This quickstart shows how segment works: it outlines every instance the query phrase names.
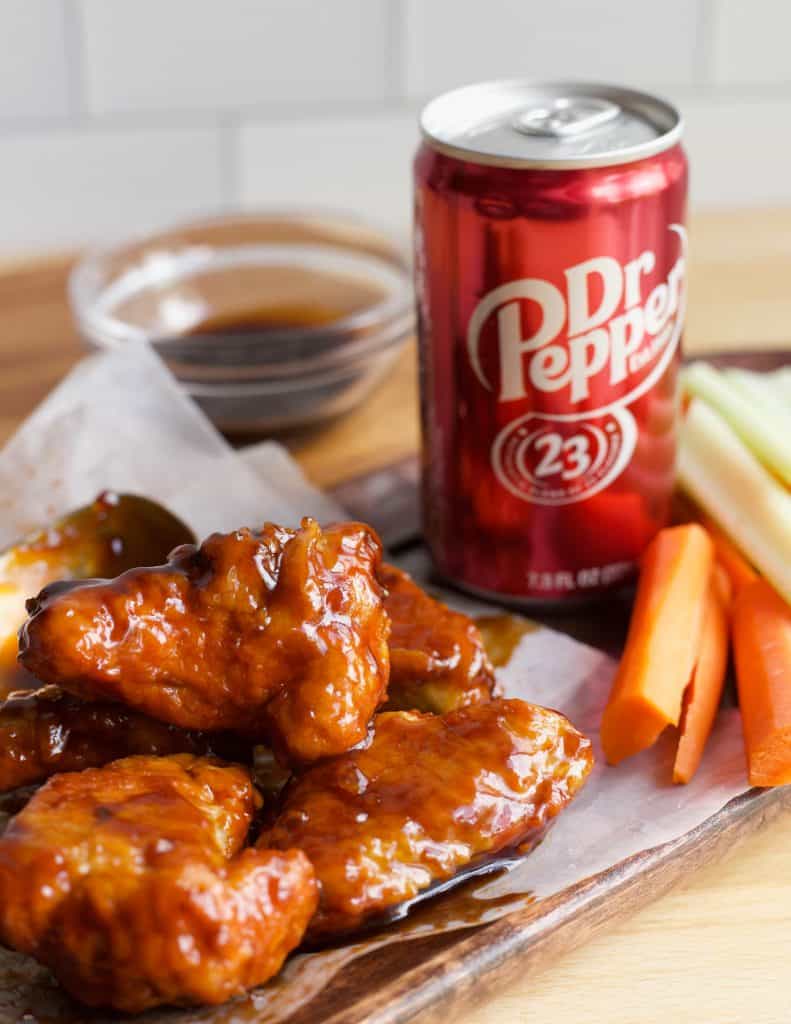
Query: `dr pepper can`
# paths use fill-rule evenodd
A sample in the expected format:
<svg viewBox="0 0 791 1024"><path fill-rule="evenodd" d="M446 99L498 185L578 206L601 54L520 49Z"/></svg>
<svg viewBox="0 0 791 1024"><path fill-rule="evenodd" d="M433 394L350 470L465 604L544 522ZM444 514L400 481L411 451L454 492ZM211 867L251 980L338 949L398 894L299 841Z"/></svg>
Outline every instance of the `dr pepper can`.
<svg viewBox="0 0 791 1024"><path fill-rule="evenodd" d="M620 587L633 576L642 550L668 519L676 455L677 381L685 303L687 161L680 144L682 121L673 106L648 94L612 86L494 81L457 89L430 102L420 117L423 141L415 160L415 253L421 373L424 528L439 574L470 591L526 605L573 604Z"/></svg>

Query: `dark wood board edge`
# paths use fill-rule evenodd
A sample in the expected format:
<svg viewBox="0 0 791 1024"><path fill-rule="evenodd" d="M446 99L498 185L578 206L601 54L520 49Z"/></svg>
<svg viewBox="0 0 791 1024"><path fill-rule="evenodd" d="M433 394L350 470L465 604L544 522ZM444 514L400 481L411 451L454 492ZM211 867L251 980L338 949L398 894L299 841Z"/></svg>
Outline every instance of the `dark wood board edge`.
<svg viewBox="0 0 791 1024"><path fill-rule="evenodd" d="M791 808L791 786L770 790L752 790L734 799L692 831L678 839L636 855L533 906L512 913L488 925L475 927L469 935L415 968L402 973L397 979L325 1018L322 1024L429 1024L456 1019L456 1014L472 1009L518 978L525 979L603 930L624 919L681 884L698 869L724 859L737 846Z"/></svg>

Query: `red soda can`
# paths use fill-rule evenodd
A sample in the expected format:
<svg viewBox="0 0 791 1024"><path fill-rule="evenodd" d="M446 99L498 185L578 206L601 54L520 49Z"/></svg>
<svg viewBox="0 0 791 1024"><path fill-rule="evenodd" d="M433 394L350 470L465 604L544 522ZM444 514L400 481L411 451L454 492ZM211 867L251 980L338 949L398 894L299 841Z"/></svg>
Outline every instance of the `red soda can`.
<svg viewBox="0 0 791 1024"><path fill-rule="evenodd" d="M444 577L473 592L527 605L575 603L622 586L634 573L641 551L668 519L674 477L678 407L677 378L685 304L687 162L679 141L683 123L672 105L646 94L612 86L498 81L460 88L428 104L421 117L423 142L415 158L415 236L421 378L424 526L434 563Z"/></svg>

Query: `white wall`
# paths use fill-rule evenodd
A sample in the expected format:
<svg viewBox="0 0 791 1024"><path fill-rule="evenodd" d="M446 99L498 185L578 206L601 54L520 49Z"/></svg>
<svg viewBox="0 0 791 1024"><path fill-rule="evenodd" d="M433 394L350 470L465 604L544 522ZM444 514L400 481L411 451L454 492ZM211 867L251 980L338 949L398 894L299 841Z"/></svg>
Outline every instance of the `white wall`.
<svg viewBox="0 0 791 1024"><path fill-rule="evenodd" d="M201 211L279 203L350 208L406 233L409 218L410 160L416 140L416 114L425 98L447 87L491 76L590 77L658 89L680 104L686 117L696 205L791 203L791 0L0 0L0 253L112 238Z"/></svg>

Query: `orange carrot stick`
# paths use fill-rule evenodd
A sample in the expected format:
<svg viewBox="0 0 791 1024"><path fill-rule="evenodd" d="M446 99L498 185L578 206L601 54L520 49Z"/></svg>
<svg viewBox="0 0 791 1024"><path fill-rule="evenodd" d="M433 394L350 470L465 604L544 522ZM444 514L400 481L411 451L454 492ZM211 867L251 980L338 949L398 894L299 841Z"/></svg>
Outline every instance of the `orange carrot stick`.
<svg viewBox="0 0 791 1024"><path fill-rule="evenodd" d="M729 608L731 597L731 582L724 568L715 563L707 591L700 646L692 678L685 694L678 745L673 771L673 782L688 783L694 775L699 765L718 710L725 680L728 658Z"/></svg>
<svg viewBox="0 0 791 1024"><path fill-rule="evenodd" d="M714 558L713 543L704 528L694 523L661 530L645 551L635 603L624 652L602 720L601 741L607 761L614 764L652 745L666 726L679 723L684 692L690 680L699 648L706 594Z"/></svg>
<svg viewBox="0 0 791 1024"><path fill-rule="evenodd" d="M791 782L791 608L765 580L757 580L737 592L733 608L734 647L739 698L742 716L749 780L754 786L774 786Z"/></svg>
<svg viewBox="0 0 791 1024"><path fill-rule="evenodd" d="M715 546L716 557L730 577L734 592L744 585L758 579L758 573L741 553L737 547L714 520L698 507L684 492L676 491L673 495L671 505L671 522L675 523L700 522L710 534Z"/></svg>
<svg viewBox="0 0 791 1024"><path fill-rule="evenodd" d="M742 587L759 579L758 574L724 532L706 517L704 524L712 537L715 548L716 559L723 567L729 576L734 594Z"/></svg>

